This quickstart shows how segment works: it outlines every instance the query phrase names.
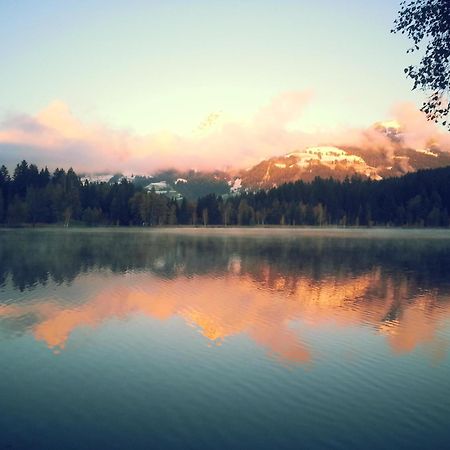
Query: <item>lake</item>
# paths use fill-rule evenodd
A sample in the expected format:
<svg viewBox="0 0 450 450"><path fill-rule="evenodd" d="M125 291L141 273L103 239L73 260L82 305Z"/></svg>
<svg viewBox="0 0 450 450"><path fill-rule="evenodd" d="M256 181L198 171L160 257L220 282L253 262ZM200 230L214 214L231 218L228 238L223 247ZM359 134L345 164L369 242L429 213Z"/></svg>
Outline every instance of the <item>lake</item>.
<svg viewBox="0 0 450 450"><path fill-rule="evenodd" d="M450 234L447 230L230 229L120 229L70 229L0 230L0 449L115 449L184 448L192 449L443 448L450 444Z"/></svg>

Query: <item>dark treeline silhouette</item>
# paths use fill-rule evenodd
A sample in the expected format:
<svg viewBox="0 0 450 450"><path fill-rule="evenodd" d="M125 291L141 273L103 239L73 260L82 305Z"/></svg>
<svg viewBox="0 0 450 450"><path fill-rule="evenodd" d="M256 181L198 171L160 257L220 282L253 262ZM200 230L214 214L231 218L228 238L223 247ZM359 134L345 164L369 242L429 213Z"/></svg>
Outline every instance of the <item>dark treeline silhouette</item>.
<svg viewBox="0 0 450 450"><path fill-rule="evenodd" d="M392 280L395 286L400 280L412 290L432 291L438 288L449 294L448 274L450 269L450 240L422 234L418 231L401 232L396 230L370 231L370 240L364 230L326 231L286 235L284 231L260 234L259 230L243 230L238 234L209 232L201 233L182 232L172 233L169 229L150 230L104 229L100 230L66 229L47 229L43 228L31 233L26 229L6 230L0 234L0 293L8 284L21 291L50 283L71 283L80 275L95 272L122 274L131 272L144 273L167 279L182 277L206 276L216 278L232 274L252 279L262 288L278 289L277 280L281 277L286 280L285 289L293 288L304 278L317 281L330 279L351 279L369 273L381 273L383 278ZM4 300L8 303L11 297L3 295ZM20 297L21 301L26 302L28 297Z"/></svg>
<svg viewBox="0 0 450 450"><path fill-rule="evenodd" d="M268 190L226 197L210 194L200 198L195 202L185 199L178 201L136 185L123 179L113 184L82 182L73 170L56 169L51 175L47 168L39 170L36 165L22 161L11 176L5 166L0 167L0 223L13 226L23 224L44 224L129 225L161 226L166 225L240 225L296 225L319 226L329 225L348 226L413 226L448 227L450 206L450 167L410 173L402 177L375 181L356 177L342 181L318 178L309 183L299 181Z"/></svg>

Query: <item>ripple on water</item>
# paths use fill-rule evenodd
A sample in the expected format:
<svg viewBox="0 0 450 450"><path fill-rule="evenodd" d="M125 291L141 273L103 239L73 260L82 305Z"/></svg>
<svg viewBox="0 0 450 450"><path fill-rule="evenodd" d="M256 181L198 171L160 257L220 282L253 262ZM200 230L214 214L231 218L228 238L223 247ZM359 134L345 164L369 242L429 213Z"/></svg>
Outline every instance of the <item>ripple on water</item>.
<svg viewBox="0 0 450 450"><path fill-rule="evenodd" d="M2 268L0 294L0 393L8 414L0 416L0 427L16 437L30 430L49 447L69 448L75 437L92 447L125 447L132 435L135 448L190 446L197 448L352 448L375 448L409 446L438 448L448 436L449 401L450 286L448 282L450 239L420 232L407 233L316 231L230 231L179 231L135 234L107 232L60 234L21 234L20 244L13 245L0 234Z"/></svg>

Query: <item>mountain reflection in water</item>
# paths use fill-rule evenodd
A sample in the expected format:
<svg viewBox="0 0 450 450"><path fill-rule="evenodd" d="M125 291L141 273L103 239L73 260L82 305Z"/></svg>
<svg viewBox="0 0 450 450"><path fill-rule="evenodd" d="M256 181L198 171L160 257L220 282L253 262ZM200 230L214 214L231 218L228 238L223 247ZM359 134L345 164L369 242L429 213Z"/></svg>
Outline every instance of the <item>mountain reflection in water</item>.
<svg viewBox="0 0 450 450"><path fill-rule="evenodd" d="M450 283L447 279L450 267L450 240L443 234L422 233L417 239L405 232L307 232L248 232L238 233L194 231L120 232L96 231L39 231L7 231L0 236L0 330L5 337L29 333L55 351L64 349L74 331L81 327L97 327L112 319L129 319L141 314L162 321L177 317L196 327L206 339L219 344L232 336L245 335L278 359L287 363L306 363L315 359L314 343L308 341L309 329L334 327L363 327L382 335L394 353L410 352L423 345L437 360L445 355L448 343L438 332L450 317Z"/></svg>

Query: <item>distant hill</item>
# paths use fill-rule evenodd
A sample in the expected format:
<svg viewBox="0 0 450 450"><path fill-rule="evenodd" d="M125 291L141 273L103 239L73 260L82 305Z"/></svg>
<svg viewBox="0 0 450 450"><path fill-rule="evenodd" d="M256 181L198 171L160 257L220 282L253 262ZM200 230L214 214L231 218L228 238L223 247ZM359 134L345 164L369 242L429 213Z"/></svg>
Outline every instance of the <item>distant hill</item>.
<svg viewBox="0 0 450 450"><path fill-rule="evenodd" d="M230 175L221 171L201 172L193 170L185 171L180 171L173 169L157 171L154 175L139 175L118 173L114 174L100 173L89 174L83 173L80 176L83 183L86 180L90 182L112 184L120 182L123 178L139 187L144 188L149 191L153 189L158 193L166 195L172 198L179 198L184 197L190 200L194 200L207 194L226 195L230 193Z"/></svg>
<svg viewBox="0 0 450 450"><path fill-rule="evenodd" d="M435 143L431 142L424 148L411 148L406 144L400 125L393 121L375 123L369 131L366 146L337 146L332 144L295 149L289 153L269 158L249 168L230 171L200 171L190 170L184 171L173 169L161 170L151 175L121 174L83 174L82 179L113 184L125 178L136 185L175 198L185 197L189 200L195 200L210 193L222 196L247 191L277 187L285 183L301 180L307 182L319 177L340 180L357 175L363 178L378 180L400 176L423 169L429 169L450 166L450 153L442 151Z"/></svg>
<svg viewBox="0 0 450 450"><path fill-rule="evenodd" d="M229 181L229 176L224 172L219 171L207 172L201 172L193 170L185 171L179 171L173 169L157 172L153 177L151 183L147 186L151 190L152 183L165 182L170 189L189 200L193 200L211 193L218 195L224 195L229 194L230 190Z"/></svg>

